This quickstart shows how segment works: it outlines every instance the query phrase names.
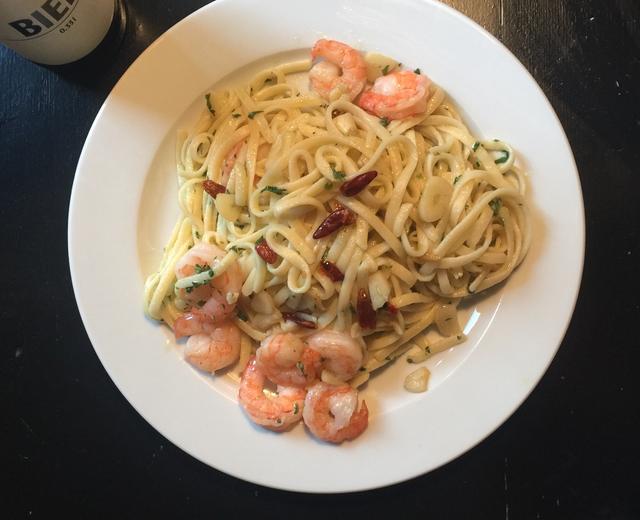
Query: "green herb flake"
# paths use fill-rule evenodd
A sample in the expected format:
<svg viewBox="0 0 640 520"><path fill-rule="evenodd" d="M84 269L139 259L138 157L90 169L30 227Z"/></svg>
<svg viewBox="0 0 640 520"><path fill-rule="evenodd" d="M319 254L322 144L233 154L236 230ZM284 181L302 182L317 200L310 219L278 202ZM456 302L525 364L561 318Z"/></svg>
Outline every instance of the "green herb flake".
<svg viewBox="0 0 640 520"><path fill-rule="evenodd" d="M414 73L419 75L421 74L421 70L420 68L416 68L415 70L414 68Z"/></svg>
<svg viewBox="0 0 640 520"><path fill-rule="evenodd" d="M508 151L506 150L502 150L500 151L504 154L493 162L497 163L495 164L500 164L504 163L508 160L510 155Z"/></svg>
<svg viewBox="0 0 640 520"><path fill-rule="evenodd" d="M211 271L211 267L207 264L201 264L203 265L197 264L195 264L194 269L196 274L198 274L202 273L206 271Z"/></svg>
<svg viewBox="0 0 640 520"><path fill-rule="evenodd" d="M208 281L203 281L205 282L192 282L192 284L190 287L186 287L185 290L187 293L191 293L195 288L208 284Z"/></svg>
<svg viewBox="0 0 640 520"><path fill-rule="evenodd" d="M284 195L287 193L287 189L281 188L274 186L267 186L260 191L262 192L270 192L279 195Z"/></svg>
<svg viewBox="0 0 640 520"><path fill-rule="evenodd" d="M322 262L326 261L329 252L329 248L325 248L325 249L321 258L321 260Z"/></svg>
<svg viewBox="0 0 640 520"><path fill-rule="evenodd" d="M254 119L254 117L258 114L264 112L261 110L257 110L259 111L253 111L248 113L248 118L250 119Z"/></svg>
<svg viewBox="0 0 640 520"><path fill-rule="evenodd" d="M389 71L389 65L385 65L382 70L383 71L381 71L383 75L387 75Z"/></svg>
<svg viewBox="0 0 640 520"><path fill-rule="evenodd" d="M327 190L331 190L333 187L333 183L331 182L326 182L324 185L324 189Z"/></svg>
<svg viewBox="0 0 640 520"><path fill-rule="evenodd" d="M298 361L297 363L296 361L296 366L301 373L302 375L306 375L305 372L304 368L304 364L302 362Z"/></svg>
<svg viewBox="0 0 640 520"><path fill-rule="evenodd" d="M239 113L233 113L232 116L233 118L237 118L241 117L241 114Z"/></svg>
<svg viewBox="0 0 640 520"><path fill-rule="evenodd" d="M461 178L462 176L463 175L459 175L454 178L453 185L457 184Z"/></svg>
<svg viewBox="0 0 640 520"><path fill-rule="evenodd" d="M248 316L244 310L242 308L238 307L236 309L236 316L241 320L246 322L247 320L248 322Z"/></svg>
<svg viewBox="0 0 640 520"><path fill-rule="evenodd" d="M199 232L197 231L195 231L195 235L197 239L200 239L200 235L201 236Z"/></svg>
<svg viewBox="0 0 640 520"><path fill-rule="evenodd" d="M390 124L390 120L386 117L381 117L379 121L382 126L386 128Z"/></svg>
<svg viewBox="0 0 640 520"><path fill-rule="evenodd" d="M297 402L295 402L293 406L293 414L296 415L299 413L299 406Z"/></svg>
<svg viewBox="0 0 640 520"><path fill-rule="evenodd" d="M472 146L472 150L475 152L478 148L480 145L481 144L477 141L475 142L474 142Z"/></svg>
<svg viewBox="0 0 640 520"><path fill-rule="evenodd" d="M214 116L215 116L215 111L210 98L210 94L208 92L205 96L206 102L207 107L210 113Z"/></svg>
<svg viewBox="0 0 640 520"><path fill-rule="evenodd" d="M255 243L255 245L259 245L260 243L265 242L265 241L264 237L260 237Z"/></svg>
<svg viewBox="0 0 640 520"><path fill-rule="evenodd" d="M502 202L500 198L495 198L489 202L489 205L493 211L494 216L498 215L502 206Z"/></svg>
<svg viewBox="0 0 640 520"><path fill-rule="evenodd" d="M344 172L336 170L333 166L331 168L334 179L338 181L342 181L346 178L346 174Z"/></svg>
<svg viewBox="0 0 640 520"><path fill-rule="evenodd" d="M231 246L230 249L231 250L235 252L235 253L239 253L240 251L240 249L236 246Z"/></svg>

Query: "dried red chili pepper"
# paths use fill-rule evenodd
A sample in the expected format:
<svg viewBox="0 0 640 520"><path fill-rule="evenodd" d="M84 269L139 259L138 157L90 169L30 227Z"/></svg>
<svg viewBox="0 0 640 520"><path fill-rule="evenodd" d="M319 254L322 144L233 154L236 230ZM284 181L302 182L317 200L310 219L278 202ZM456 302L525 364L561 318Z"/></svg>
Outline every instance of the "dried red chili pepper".
<svg viewBox="0 0 640 520"><path fill-rule="evenodd" d="M394 305L388 302L385 304L385 308L390 314L395 316L398 312L398 308Z"/></svg>
<svg viewBox="0 0 640 520"><path fill-rule="evenodd" d="M279 258L277 254L268 244L264 238L260 238L256 243L256 251L261 258L268 264L272 264L276 263Z"/></svg>
<svg viewBox="0 0 640 520"><path fill-rule="evenodd" d="M318 227L312 236L316 239L319 239L329 235L341 227L351 224L355 221L355 217L351 211L345 208L340 208L331 212Z"/></svg>
<svg viewBox="0 0 640 520"><path fill-rule="evenodd" d="M226 188L222 185L211 180L205 180L203 183L203 187L206 192L214 199L218 194L226 192Z"/></svg>
<svg viewBox="0 0 640 520"><path fill-rule="evenodd" d="M294 322L302 327L310 329L317 329L317 324L311 320L307 320L303 318L294 312L283 312L282 315L285 320Z"/></svg>
<svg viewBox="0 0 640 520"><path fill-rule="evenodd" d="M361 191L377 176L377 171L370 171L358 175L355 177L345 182L340 186L340 190L342 194L349 197L353 196L357 194Z"/></svg>
<svg viewBox="0 0 640 520"><path fill-rule="evenodd" d="M338 267L334 263L325 260L321 262L321 268L330 279L335 282L344 280L344 275Z"/></svg>
<svg viewBox="0 0 640 520"><path fill-rule="evenodd" d="M357 315L360 326L364 329L373 329L376 325L376 313L373 307L369 296L365 289L359 289L357 301Z"/></svg>

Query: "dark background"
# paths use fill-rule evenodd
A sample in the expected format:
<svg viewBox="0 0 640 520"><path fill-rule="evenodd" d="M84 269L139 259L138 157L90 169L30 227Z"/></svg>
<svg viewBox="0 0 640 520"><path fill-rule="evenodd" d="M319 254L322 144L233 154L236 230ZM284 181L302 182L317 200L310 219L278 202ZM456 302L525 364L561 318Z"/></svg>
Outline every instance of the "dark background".
<svg viewBox="0 0 640 520"><path fill-rule="evenodd" d="M453 462L425 476L381 490L340 496L316 496L276 491L236 480L196 461L163 438L135 412L111 382L89 343L76 307L69 276L66 237L68 203L77 160L90 125L107 94L132 61L160 34L203 4L203 0L129 0L128 30L118 52L63 69L34 65L0 46L0 256L1 260L0 467L0 518L51 517L55 511L74 518L212 517L225 518L242 513L271 518L389 517L503 519L640 518L639 453L640 432L638 302L640 118L640 2L632 0L453 0L447 1L497 36L528 68L553 104L568 135L579 168L586 208L587 246L583 283L572 324L551 367L523 406L489 438Z"/></svg>

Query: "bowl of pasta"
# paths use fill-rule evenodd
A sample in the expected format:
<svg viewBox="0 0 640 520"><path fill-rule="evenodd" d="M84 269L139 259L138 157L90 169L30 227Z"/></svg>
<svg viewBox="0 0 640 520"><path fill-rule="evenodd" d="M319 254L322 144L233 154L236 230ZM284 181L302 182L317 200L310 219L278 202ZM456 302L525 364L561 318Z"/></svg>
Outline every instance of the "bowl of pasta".
<svg viewBox="0 0 640 520"><path fill-rule="evenodd" d="M410 0L398 8L384 1L311 3L302 13L292 0L278 0L258 20L245 15L259 8L257 0L223 0L204 7L169 30L132 65L109 95L89 134L79 162L70 203L69 255L76 300L92 343L110 377L138 412L168 439L204 463L242 479L282 489L317 492L345 492L380 487L426 473L470 449L506 420L539 382L561 342L577 298L584 251L584 219L578 174L563 129L541 90L520 63L490 35L457 12L437 2ZM119 236L116 248L97 237ZM242 18L244 31L232 30Z"/></svg>

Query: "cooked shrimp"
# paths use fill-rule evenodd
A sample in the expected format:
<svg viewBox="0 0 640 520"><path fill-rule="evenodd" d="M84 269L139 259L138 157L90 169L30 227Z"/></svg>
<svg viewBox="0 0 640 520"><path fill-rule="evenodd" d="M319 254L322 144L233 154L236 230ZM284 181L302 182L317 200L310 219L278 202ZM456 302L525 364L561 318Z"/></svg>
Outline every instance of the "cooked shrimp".
<svg viewBox="0 0 640 520"><path fill-rule="evenodd" d="M408 71L398 71L377 78L371 88L363 93L358 101L358 105L365 110L379 117L385 117L389 119L400 119L424 112L426 108L430 82L427 77Z"/></svg>
<svg viewBox="0 0 640 520"><path fill-rule="evenodd" d="M311 52L312 59L320 57L326 61L319 62L310 69L309 76L312 89L325 99L329 99L331 92L338 87L347 92L351 101L359 95L366 82L366 63L358 51L341 42L324 39L320 39L315 44Z"/></svg>
<svg viewBox="0 0 640 520"><path fill-rule="evenodd" d="M239 141L235 146L231 148L224 160L221 174L221 178L220 183L226 187L230 178L230 174L235 164L240 151L244 145L244 141Z"/></svg>
<svg viewBox="0 0 640 520"><path fill-rule="evenodd" d="M306 391L300 388L277 386L277 395L268 395L264 393L265 375L258 367L255 356L252 356L243 372L239 392L239 402L250 418L256 423L270 429L278 431L284 429L300 420L302 416Z"/></svg>
<svg viewBox="0 0 640 520"><path fill-rule="evenodd" d="M201 370L212 373L231 364L236 361L239 355L240 347L240 331L236 325L230 322L226 322L213 329L210 334L196 334L190 336L184 348L184 358L190 363Z"/></svg>
<svg viewBox="0 0 640 520"><path fill-rule="evenodd" d="M315 333L308 338L309 349L316 351L321 357L322 366L331 372L341 380L346 381L355 375L362 364L363 358L363 352L361 346L348 334L341 332L330 330L322 330Z"/></svg>
<svg viewBox="0 0 640 520"><path fill-rule="evenodd" d="M178 290L180 298L192 305L191 311L184 314L174 322L174 331L177 337L202 333L211 334L212 326L225 320L232 314L243 283L242 273L238 264L234 262L224 273L217 277L196 286ZM179 280L192 275L214 269L213 261L225 257L225 252L216 246L204 242L200 242L190 249L177 263L175 269L176 276Z"/></svg>
<svg viewBox="0 0 640 520"><path fill-rule="evenodd" d="M316 379L317 369L320 363L320 354L308 348L303 340L297 335L290 333L279 333L267 337L262 342L256 353L257 365L267 378L277 384L287 386L304 387L310 384Z"/></svg>
<svg viewBox="0 0 640 520"><path fill-rule="evenodd" d="M347 385L341 386L335 386L320 382L309 389L305 400L305 406L303 412L303 419L312 434L322 440L335 443L353 439L360 435L368 426L368 410L364 400L358 411L358 394L356 390Z"/></svg>

